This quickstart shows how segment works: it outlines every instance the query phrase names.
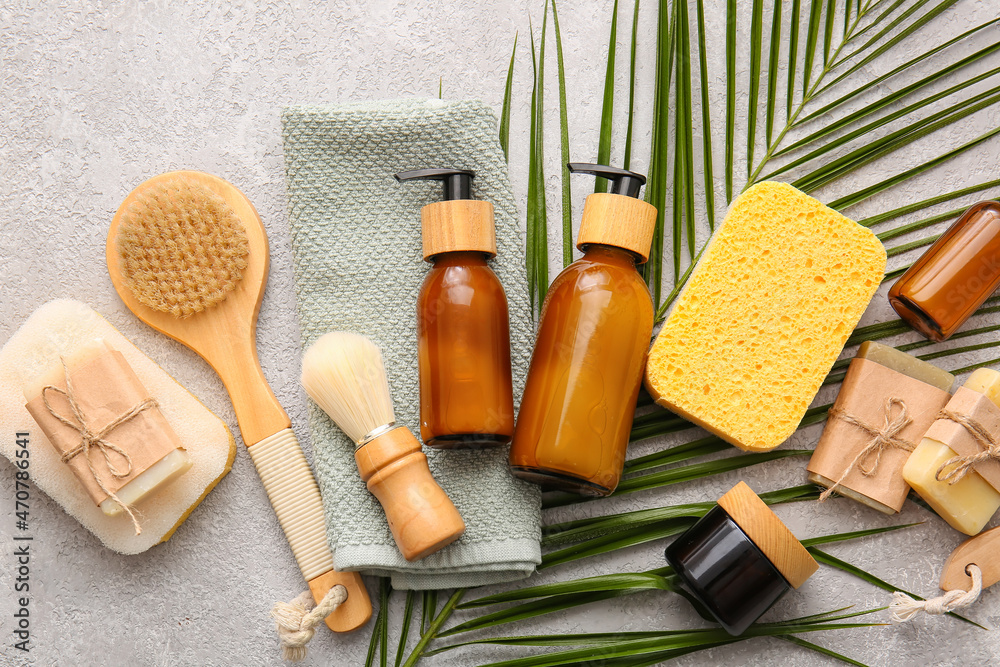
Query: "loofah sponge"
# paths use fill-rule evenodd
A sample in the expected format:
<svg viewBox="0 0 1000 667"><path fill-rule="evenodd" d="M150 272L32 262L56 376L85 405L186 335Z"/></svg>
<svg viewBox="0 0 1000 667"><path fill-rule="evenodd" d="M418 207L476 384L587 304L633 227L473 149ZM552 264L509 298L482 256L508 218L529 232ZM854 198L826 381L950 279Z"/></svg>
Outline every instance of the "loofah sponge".
<svg viewBox="0 0 1000 667"><path fill-rule="evenodd" d="M766 451L778 446L793 433L878 287L886 268L886 250L870 231L787 184L766 182L755 185L735 200L655 340L648 357L645 382L654 401L745 450Z"/></svg>
<svg viewBox="0 0 1000 667"><path fill-rule="evenodd" d="M236 213L224 199L197 182L178 177L163 184L149 187L133 202L120 222L117 245L123 276L127 285L139 301L148 307L180 317L187 317L221 302L240 280L247 266L248 242L245 230Z"/></svg>
<svg viewBox="0 0 1000 667"><path fill-rule="evenodd" d="M136 554L168 539L193 510L231 468L237 450L232 435L224 423L88 306L77 301L57 300L44 305L33 314L0 350L0 453L13 462L17 462L16 432L28 432L31 482L59 504L110 549L125 554ZM192 462L192 467L182 476L137 506L143 532L137 536L128 517L107 517L90 498L69 467L61 462L55 448L49 443L24 406L23 386L59 364L59 357L68 354L101 337L123 355L149 391L158 401L161 412L174 429Z"/></svg>

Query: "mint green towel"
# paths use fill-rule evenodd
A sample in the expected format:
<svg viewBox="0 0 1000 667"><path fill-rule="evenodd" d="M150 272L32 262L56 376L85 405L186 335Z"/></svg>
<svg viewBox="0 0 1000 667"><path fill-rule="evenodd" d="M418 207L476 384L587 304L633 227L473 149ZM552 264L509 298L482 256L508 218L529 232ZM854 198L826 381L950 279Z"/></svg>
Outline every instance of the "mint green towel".
<svg viewBox="0 0 1000 667"><path fill-rule="evenodd" d="M441 183L396 183L393 173L427 166L474 169L473 197L494 203L498 254L491 264L506 290L509 303L515 402L521 393L534 337L531 320L517 212L509 184L506 164L497 139L497 119L488 105L474 101L403 100L320 107L286 107L282 116L284 148L298 307L304 348L328 331L341 330L367 335L382 348L398 421L419 434L416 317L417 293L429 267L421 258L420 207L440 198ZM458 542L418 562L406 563L395 546L382 509L360 479L353 456L354 445L315 404L309 406L315 467L324 502L330 541L337 569L391 575L394 588L418 589L474 586L525 578L540 561L540 495L537 487L511 477L507 465L507 449L435 451L425 448L432 472L465 519L467 531Z"/></svg>

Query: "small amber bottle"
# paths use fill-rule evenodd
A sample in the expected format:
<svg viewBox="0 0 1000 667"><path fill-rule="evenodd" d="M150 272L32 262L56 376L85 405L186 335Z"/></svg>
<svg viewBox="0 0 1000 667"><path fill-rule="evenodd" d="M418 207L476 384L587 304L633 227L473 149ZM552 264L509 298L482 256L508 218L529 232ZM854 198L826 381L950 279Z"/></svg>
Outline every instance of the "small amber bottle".
<svg viewBox="0 0 1000 667"><path fill-rule="evenodd" d="M609 495L616 487L621 476L640 383L652 331L654 314L650 293L635 265L647 260L656 219L656 208L636 198L646 177L629 171L599 165L569 164L570 171L596 174L611 180L611 192L591 194L586 200L577 245L585 256L569 266L553 281L543 305L538 332L510 453L510 464L514 475L543 485L592 496Z"/></svg>
<svg viewBox="0 0 1000 667"><path fill-rule="evenodd" d="M941 342L949 338L1000 285L1000 204L992 200L973 205L902 275L889 292L890 303L903 320L930 339Z"/></svg>
<svg viewBox="0 0 1000 667"><path fill-rule="evenodd" d="M422 286L417 305L421 438L428 446L444 448L473 447L507 444L514 431L514 417L507 300L502 286L486 261L496 255L493 204L471 199L472 171L452 169L423 169L396 174L398 181L421 179L444 181L444 200L423 206L421 214L424 259L433 265Z"/></svg>

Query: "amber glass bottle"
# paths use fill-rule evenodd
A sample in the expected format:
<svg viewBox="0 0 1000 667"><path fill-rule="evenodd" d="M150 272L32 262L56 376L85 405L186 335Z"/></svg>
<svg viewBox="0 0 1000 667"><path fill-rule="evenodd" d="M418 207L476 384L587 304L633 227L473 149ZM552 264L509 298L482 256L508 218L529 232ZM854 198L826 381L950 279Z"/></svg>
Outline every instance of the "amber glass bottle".
<svg viewBox="0 0 1000 667"><path fill-rule="evenodd" d="M496 254L492 204L470 199L472 171L445 169L427 169L397 174L398 180L429 179L444 180L444 201L429 204L422 209L424 259L434 264L423 284L417 303L421 438L431 447L476 447L509 443L514 430L514 418L507 301L502 285L486 262Z"/></svg>
<svg viewBox="0 0 1000 667"><path fill-rule="evenodd" d="M421 424L421 438L430 446L458 446L472 444L503 444L510 441L514 428L514 421L507 305L505 293L497 277L487 265L485 254L477 252L454 252L437 255L434 259L434 266L425 279L418 302L418 324Z"/></svg>
<svg viewBox="0 0 1000 667"><path fill-rule="evenodd" d="M890 303L903 320L929 338L936 341L946 340L959 328L1000 285L1000 203L988 201L973 205L895 283L889 293Z"/></svg>
<svg viewBox="0 0 1000 667"><path fill-rule="evenodd" d="M620 479L654 316L650 293L635 265L647 259L656 215L655 208L636 198L645 177L632 172L595 165L571 164L570 170L596 173L612 180L612 192L588 196L577 243L585 256L565 269L551 285L543 305L538 333L510 453L511 468L516 476L550 487L596 496L611 494Z"/></svg>

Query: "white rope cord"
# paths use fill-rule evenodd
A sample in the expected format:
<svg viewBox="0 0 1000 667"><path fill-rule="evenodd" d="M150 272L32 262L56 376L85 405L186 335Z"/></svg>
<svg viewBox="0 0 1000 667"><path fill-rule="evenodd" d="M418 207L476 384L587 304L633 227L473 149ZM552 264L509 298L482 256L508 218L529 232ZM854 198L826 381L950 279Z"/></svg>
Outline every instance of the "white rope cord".
<svg viewBox="0 0 1000 667"><path fill-rule="evenodd" d="M973 584L969 591L959 590L952 590L939 597L926 600L915 600L905 593L898 591L893 594L893 600L889 606L892 624L905 623L921 611L933 615L941 615L973 604L979 597L982 591L982 572L976 564L969 564L965 571L971 576Z"/></svg>
<svg viewBox="0 0 1000 667"><path fill-rule="evenodd" d="M277 602L270 613L275 620L281 646L283 659L294 662L304 659L307 653L307 645L314 635L316 627L330 614L346 601L348 596L347 589L341 585L336 585L331 588L320 602L313 608L309 608L312 598L311 593L307 591L303 593L290 603Z"/></svg>

